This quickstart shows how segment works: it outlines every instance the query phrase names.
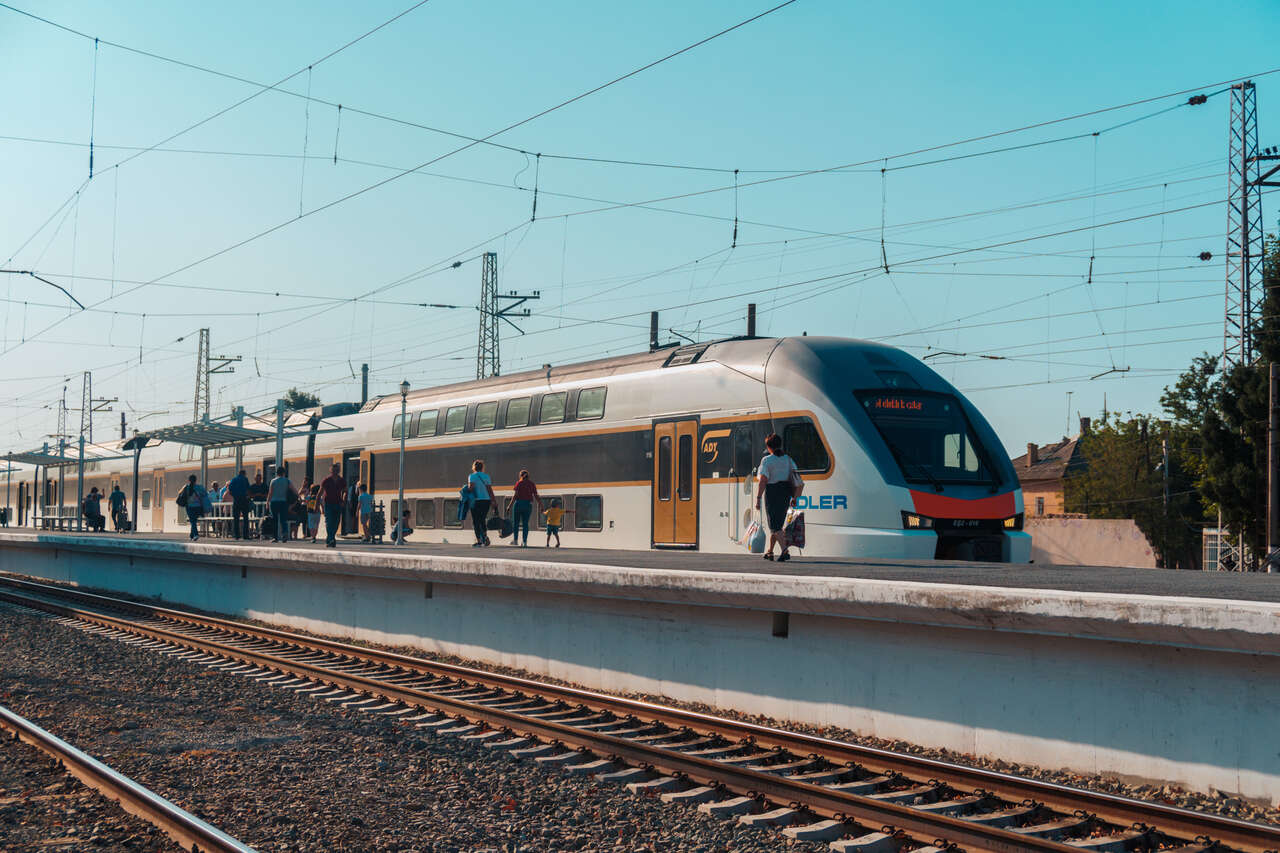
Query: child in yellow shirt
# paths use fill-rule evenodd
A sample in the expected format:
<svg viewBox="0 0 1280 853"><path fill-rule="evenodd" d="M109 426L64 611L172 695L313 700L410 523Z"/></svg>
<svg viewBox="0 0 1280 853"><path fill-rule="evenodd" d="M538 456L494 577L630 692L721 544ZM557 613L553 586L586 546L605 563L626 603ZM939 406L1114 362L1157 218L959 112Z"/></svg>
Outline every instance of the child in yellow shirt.
<svg viewBox="0 0 1280 853"><path fill-rule="evenodd" d="M550 505L543 513L546 519L547 547L551 547L551 539L554 535L556 542L556 547L561 547L559 532L563 522L563 516L573 511L562 509L560 498L552 498Z"/></svg>

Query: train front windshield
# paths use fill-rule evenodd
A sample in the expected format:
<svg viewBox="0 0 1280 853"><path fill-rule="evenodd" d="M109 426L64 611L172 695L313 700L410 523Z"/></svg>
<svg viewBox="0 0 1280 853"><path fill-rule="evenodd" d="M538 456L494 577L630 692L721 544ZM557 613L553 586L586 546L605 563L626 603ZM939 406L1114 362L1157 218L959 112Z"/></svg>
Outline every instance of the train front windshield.
<svg viewBox="0 0 1280 853"><path fill-rule="evenodd" d="M956 400L948 395L923 392L872 391L855 394L889 448L906 480L912 483L926 483L939 488L947 484L992 484L996 482L981 444Z"/></svg>

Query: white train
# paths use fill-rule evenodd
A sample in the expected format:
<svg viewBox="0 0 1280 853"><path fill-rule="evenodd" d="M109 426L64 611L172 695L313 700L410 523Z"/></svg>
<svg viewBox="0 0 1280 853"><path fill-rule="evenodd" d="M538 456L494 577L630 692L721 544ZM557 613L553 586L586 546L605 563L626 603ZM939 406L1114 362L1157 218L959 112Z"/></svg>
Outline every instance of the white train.
<svg viewBox="0 0 1280 853"><path fill-rule="evenodd" d="M484 459L506 513L519 470L528 468L543 498L559 497L569 511L562 535L564 546L621 549L675 548L735 553L754 510L754 471L764 452L764 437L776 431L803 474L808 543L803 556L1029 561L1030 537L1022 531L1023 502L1015 471L990 425L961 394L928 366L902 351L866 341L817 337L736 339L665 349L410 392L403 425L399 393L355 405L324 406L325 422L352 430L286 440L285 457L295 484L310 470L318 481L335 461L349 480L366 482L395 519L401 427L406 429L405 494L419 542L472 542L470 523L457 520L458 493L475 459ZM143 450L136 513L139 531L186 529L173 499L189 473L200 471L199 450L167 443ZM118 481L132 500L132 458L93 463L85 481L105 492ZM275 444L245 446L243 460L249 475L270 470ZM225 483L235 472L232 450L210 451L208 480ZM22 520L30 524L34 482L23 480ZM75 470L67 473L67 490L74 495ZM296 413L292 423L304 423L312 413Z"/></svg>

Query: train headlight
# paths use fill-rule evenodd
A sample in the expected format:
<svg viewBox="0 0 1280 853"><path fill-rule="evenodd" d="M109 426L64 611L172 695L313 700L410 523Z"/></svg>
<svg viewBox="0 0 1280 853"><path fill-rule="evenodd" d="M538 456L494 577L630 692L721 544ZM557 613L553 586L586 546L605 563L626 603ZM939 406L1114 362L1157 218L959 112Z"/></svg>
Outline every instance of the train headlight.
<svg viewBox="0 0 1280 853"><path fill-rule="evenodd" d="M932 529L934 525L934 520L930 517L904 511L901 512L904 529L913 530Z"/></svg>
<svg viewBox="0 0 1280 853"><path fill-rule="evenodd" d="M1023 514L1020 514L1004 519L1003 524L1004 529L1009 530L1021 530L1023 526Z"/></svg>

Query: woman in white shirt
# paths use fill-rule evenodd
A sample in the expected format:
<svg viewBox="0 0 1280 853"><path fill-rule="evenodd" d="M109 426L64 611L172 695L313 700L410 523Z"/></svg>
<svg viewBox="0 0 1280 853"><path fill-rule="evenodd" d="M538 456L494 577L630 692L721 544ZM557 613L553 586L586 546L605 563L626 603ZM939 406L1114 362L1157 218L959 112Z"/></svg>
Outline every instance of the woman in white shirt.
<svg viewBox="0 0 1280 853"><path fill-rule="evenodd" d="M762 501L767 526L771 534L764 559L773 561L773 550L775 543L782 546L778 561L786 561L790 559L787 545L782 535L788 508L794 505L799 476L797 467L791 457L783 453L781 438L776 434L770 434L765 441L768 452L759 464L756 509L761 509Z"/></svg>
<svg viewBox="0 0 1280 853"><path fill-rule="evenodd" d="M474 494L474 500L471 511L474 532L477 540L473 547L489 546L490 542L485 525L492 497L492 487L489 475L484 472L484 462L476 459L473 464L473 471L468 478L468 485Z"/></svg>

